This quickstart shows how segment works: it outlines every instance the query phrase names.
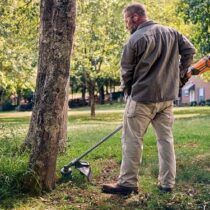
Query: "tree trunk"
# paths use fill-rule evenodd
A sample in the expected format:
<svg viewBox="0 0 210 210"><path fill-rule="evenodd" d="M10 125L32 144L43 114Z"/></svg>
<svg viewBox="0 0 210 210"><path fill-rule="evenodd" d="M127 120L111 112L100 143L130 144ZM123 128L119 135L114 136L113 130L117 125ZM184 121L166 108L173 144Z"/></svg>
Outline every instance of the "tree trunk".
<svg viewBox="0 0 210 210"><path fill-rule="evenodd" d="M109 93L109 86L108 81L105 86L106 87L105 90L107 96Z"/></svg>
<svg viewBox="0 0 210 210"><path fill-rule="evenodd" d="M100 104L104 104L105 95L104 90L104 85L102 85L99 89L99 100Z"/></svg>
<svg viewBox="0 0 210 210"><path fill-rule="evenodd" d="M90 81L89 88L89 95L90 101L91 113L91 117L95 117L95 81Z"/></svg>
<svg viewBox="0 0 210 210"><path fill-rule="evenodd" d="M22 95L21 90L17 90L17 106L19 106L21 101Z"/></svg>
<svg viewBox="0 0 210 210"><path fill-rule="evenodd" d="M82 99L84 106L86 103L86 85L83 85L82 88L81 92L82 90Z"/></svg>
<svg viewBox="0 0 210 210"><path fill-rule="evenodd" d="M70 58L75 27L75 0L41 0L41 24L39 50L39 57L37 81L35 100L30 126L26 142L32 142L32 153L30 157L29 166L31 172L26 179L28 187L33 191L38 185L41 191L42 190L50 191L55 187L55 176L56 162L59 143L59 139L61 139L65 136L67 119L66 112L67 89L69 76Z"/></svg>
<svg viewBox="0 0 210 210"><path fill-rule="evenodd" d="M44 54L48 54L51 48L55 53L59 53L59 52L55 50L58 43L59 43L59 39L53 46L53 39L51 43L47 37L51 33L51 37L56 36L58 40L60 35L61 37L62 35L63 31L59 28L53 30L58 30L53 32L52 24L50 23L51 19L50 14L53 14L53 10L55 12L51 7L48 14L41 14L42 16L43 21L41 26L40 41L40 47L39 64L37 76L35 93L34 104L33 110L31 118L28 132L23 145L23 149L27 149L25 148L31 149L35 140L36 126L37 119L38 113L37 114L38 108L39 107L40 107L41 98L43 94L44 90L43 88L45 84L47 78L46 78L50 73L50 67L49 69L48 64L50 57L50 56L43 58L41 58L42 55L45 56ZM65 143L67 140L67 116L65 117L67 113L68 107L68 104L64 103L67 107L64 107L64 120L60 122L61 124L60 129L60 133L62 137L60 138L62 142L59 143L59 151L63 151L64 147L65 147ZM72 4L73 5L75 0L69 0L66 4L65 9L69 9L66 12L70 13L70 8L72 10L68 5ZM50 7L50 4L54 1L50 0L42 0L42 5L46 4L47 7ZM67 100L69 88L67 85L65 100ZM73 25L75 24L73 19L72 20L72 30L75 26ZM58 25L61 20L56 21L53 23ZM74 12L71 11L72 14L70 18L74 18ZM44 10L44 9L41 4L41 9ZM59 4L57 3L53 3L57 5ZM67 36L66 39L70 39ZM60 6L62 7L62 2ZM60 10L58 7L56 9ZM68 21L70 21L69 18ZM59 14L54 14L57 15ZM72 32L67 32L70 33Z"/></svg>

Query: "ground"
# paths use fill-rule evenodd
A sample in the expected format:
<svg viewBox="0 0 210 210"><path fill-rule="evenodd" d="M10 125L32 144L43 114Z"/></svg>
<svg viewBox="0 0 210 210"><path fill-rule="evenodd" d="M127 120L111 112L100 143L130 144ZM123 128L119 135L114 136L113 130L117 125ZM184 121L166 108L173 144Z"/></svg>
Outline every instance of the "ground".
<svg viewBox="0 0 210 210"><path fill-rule="evenodd" d="M87 108L73 110L69 110L68 140L68 145L65 153L59 155L57 165L57 180L56 189L49 193L44 193L37 196L25 194L21 182L22 178L27 168L29 152L21 152L21 145L28 128L30 116L30 112L17 113L19 112L0 113L0 209L79 209L107 209L123 209L127 210L140 209L166 209L170 210L191 209L195 210L200 209L210 209L210 155L209 151L210 147L210 107L203 107L175 108L174 111L176 120L174 126L174 131L175 147L177 159L177 183L174 192L170 194L164 194L160 193L156 186L158 171L158 165L156 143L154 134L152 128L149 128L144 140L144 147L143 162L140 171L140 194L126 197L106 195L101 193L100 188L101 184L117 180L121 158L121 154L120 131L110 139L105 142L98 148L85 157L84 159L90 162L93 174L93 179L90 184L78 171L73 168L73 176L72 180L66 180L61 177L60 170L63 166L81 154L92 146L98 141L111 132L121 123L123 113L124 105L120 104L98 106L95 119L90 117Z"/></svg>

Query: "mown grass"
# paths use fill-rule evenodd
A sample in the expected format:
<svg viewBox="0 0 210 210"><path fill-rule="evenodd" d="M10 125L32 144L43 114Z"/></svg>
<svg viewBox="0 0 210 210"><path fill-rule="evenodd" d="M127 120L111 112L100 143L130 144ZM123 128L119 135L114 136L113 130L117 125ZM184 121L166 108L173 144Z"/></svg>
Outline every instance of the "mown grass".
<svg viewBox="0 0 210 210"><path fill-rule="evenodd" d="M36 197L31 196L23 193L21 184L23 175L27 168L29 152L21 153L21 145L28 128L30 114L26 113L16 116L15 113L0 114L0 209L109 209L197 209L210 209L210 116L210 107L205 107L175 108L174 112L177 119L174 126L175 145L177 160L177 182L175 191L171 194L161 194L156 187L158 171L158 165L156 143L154 134L152 128L150 127L145 137L143 160L142 166L140 172L140 194L127 197L105 195L100 193L100 185L105 182L116 180L118 176L121 158L121 153L120 132L115 135L104 143L85 158L83 158L91 163L93 174L93 179L92 183L88 183L77 171L73 169L73 179L69 181L61 180L59 171L65 164L81 154L117 127L122 122L123 105L117 105L101 106L94 119L90 117L87 108L72 110L69 113L68 142L66 153L59 156L57 164L57 172L58 180L56 189L53 192Z"/></svg>

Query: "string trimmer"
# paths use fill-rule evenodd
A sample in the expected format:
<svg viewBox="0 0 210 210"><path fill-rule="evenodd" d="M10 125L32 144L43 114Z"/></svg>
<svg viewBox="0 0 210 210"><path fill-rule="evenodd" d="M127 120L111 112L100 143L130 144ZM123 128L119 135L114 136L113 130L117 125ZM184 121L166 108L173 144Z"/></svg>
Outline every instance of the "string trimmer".
<svg viewBox="0 0 210 210"><path fill-rule="evenodd" d="M183 87L186 82L192 77L190 76L196 75L200 75L208 71L210 71L210 55L208 55L202 58L190 67L189 67L188 71L186 75L186 78L184 78L184 81L180 81L181 83L181 87Z"/></svg>
<svg viewBox="0 0 210 210"><path fill-rule="evenodd" d="M71 179L72 177L72 171L71 167L73 166L80 171L80 173L87 177L88 181L90 181L92 177L92 174L90 165L87 161L81 160L81 159L87 155L100 145L111 137L120 130L122 129L122 125L120 125L112 132L108 135L103 138L96 144L85 152L75 159L70 162L61 169L61 173L63 177L67 177Z"/></svg>

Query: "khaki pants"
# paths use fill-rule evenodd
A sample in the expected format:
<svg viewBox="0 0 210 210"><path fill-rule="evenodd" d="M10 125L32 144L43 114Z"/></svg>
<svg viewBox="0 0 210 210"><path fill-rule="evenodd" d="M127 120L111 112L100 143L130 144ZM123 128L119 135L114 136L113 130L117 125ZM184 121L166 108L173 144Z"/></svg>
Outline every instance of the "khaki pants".
<svg viewBox="0 0 210 210"><path fill-rule="evenodd" d="M158 151L159 165L159 175L158 179L159 183L162 187L173 187L175 183L176 169L176 164L172 131L172 127L174 119L173 114L173 102L169 101L156 103L152 103L146 104L134 101L129 98L127 102L124 116L124 120L122 138L122 160L120 174L118 184L129 187L138 187L138 177L139 167L141 162L143 147L143 137L150 123L151 123L154 129L156 134Z"/></svg>

